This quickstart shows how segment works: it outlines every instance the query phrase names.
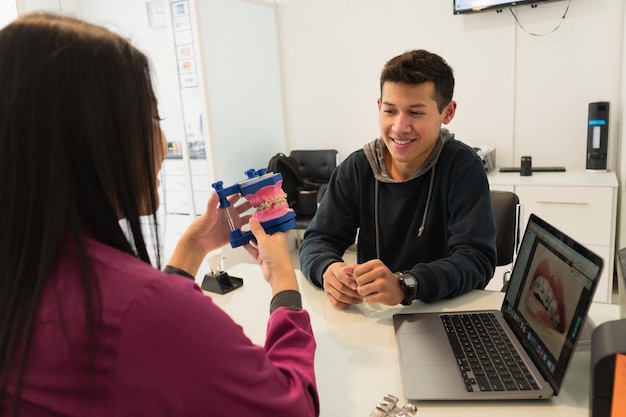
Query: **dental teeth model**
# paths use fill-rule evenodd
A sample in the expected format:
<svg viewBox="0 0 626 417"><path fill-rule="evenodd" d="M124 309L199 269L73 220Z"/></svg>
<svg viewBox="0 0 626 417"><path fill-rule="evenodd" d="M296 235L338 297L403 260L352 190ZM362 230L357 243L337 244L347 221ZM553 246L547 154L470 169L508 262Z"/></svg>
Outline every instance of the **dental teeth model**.
<svg viewBox="0 0 626 417"><path fill-rule="evenodd" d="M250 231L242 231L238 216L227 199L228 195L239 194L245 197L256 210L252 215L259 221L267 233L271 234L279 231L285 232L296 227L295 212L288 206L286 195L282 189L282 174L267 172L267 169L263 168L258 170L250 169L245 172L247 179L224 189L222 180L212 184L220 199L220 208L226 210L230 231L230 243L233 248L244 245L254 237Z"/></svg>

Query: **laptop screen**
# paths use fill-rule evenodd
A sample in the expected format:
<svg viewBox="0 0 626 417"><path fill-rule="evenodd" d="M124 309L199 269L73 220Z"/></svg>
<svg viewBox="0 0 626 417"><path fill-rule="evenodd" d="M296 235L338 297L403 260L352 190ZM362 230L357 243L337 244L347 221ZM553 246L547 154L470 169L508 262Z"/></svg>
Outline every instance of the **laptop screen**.
<svg viewBox="0 0 626 417"><path fill-rule="evenodd" d="M524 346L535 363L558 394L566 368L584 324L597 284L603 263L601 258L536 216L531 214L520 248L503 305L502 312L512 328L523 341Z"/></svg>

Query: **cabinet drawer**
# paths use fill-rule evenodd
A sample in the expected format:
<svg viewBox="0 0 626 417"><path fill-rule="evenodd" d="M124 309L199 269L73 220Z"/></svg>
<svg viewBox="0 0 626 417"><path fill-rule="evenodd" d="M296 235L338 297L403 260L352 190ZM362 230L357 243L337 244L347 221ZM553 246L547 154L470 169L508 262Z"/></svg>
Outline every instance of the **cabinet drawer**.
<svg viewBox="0 0 626 417"><path fill-rule="evenodd" d="M181 159L165 159L162 166L162 169L165 175L186 175L186 162ZM204 175L208 176L209 168L207 160L203 159L191 159L189 163L190 169L192 175Z"/></svg>
<svg viewBox="0 0 626 417"><path fill-rule="evenodd" d="M167 175L164 177L165 185L165 189L168 194L171 191L185 191L188 189L187 184L187 177L182 175ZM193 189L203 191L212 190L208 177L206 176L193 175L192 178L193 185Z"/></svg>
<svg viewBox="0 0 626 417"><path fill-rule="evenodd" d="M164 178L166 194L175 191L183 191L187 190L187 178L182 175L165 175Z"/></svg>
<svg viewBox="0 0 626 417"><path fill-rule="evenodd" d="M610 245L611 239L611 216L607 212L607 207L611 207L612 201L612 189L607 187L554 187L532 186L517 186L515 191L519 197L524 219L523 228L530 214L534 213L584 245Z"/></svg>
<svg viewBox="0 0 626 417"><path fill-rule="evenodd" d="M168 190L165 194L165 198L164 202L165 204L166 212L172 214L188 214L190 211L190 206L189 199L187 191L170 191Z"/></svg>
<svg viewBox="0 0 626 417"><path fill-rule="evenodd" d="M184 163L182 159L164 159L161 170L163 175L168 176L172 176L179 175L184 176L186 172Z"/></svg>
<svg viewBox="0 0 626 417"><path fill-rule="evenodd" d="M192 175L192 184L194 193L203 192L209 192L213 190L209 180L209 177L204 175Z"/></svg>
<svg viewBox="0 0 626 417"><path fill-rule="evenodd" d="M166 212L172 214L189 214L191 207L189 200L189 196L187 191L167 191L165 198L165 204ZM196 212L198 215L203 214L206 209L208 201L211 195L212 191L196 191L194 194L194 200Z"/></svg>
<svg viewBox="0 0 626 417"><path fill-rule="evenodd" d="M209 172L209 167L208 163L206 159L191 159L190 162L190 166L192 175L203 176L207 176L208 178Z"/></svg>

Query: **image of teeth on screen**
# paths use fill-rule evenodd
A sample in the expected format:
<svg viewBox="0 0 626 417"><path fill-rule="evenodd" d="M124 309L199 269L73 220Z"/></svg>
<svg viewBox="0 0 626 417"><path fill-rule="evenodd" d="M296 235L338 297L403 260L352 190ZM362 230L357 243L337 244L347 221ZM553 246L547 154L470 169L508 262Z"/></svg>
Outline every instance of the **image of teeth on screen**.
<svg viewBox="0 0 626 417"><path fill-rule="evenodd" d="M543 341L543 345L558 359L566 337L576 337L567 333L572 326L572 322L579 299L583 290L583 285L579 280L567 278L571 275L579 273L539 242L535 248L534 261L528 269L524 284L524 289L521 293L522 297L519 303L519 311L539 338ZM564 281L570 283L566 286L562 285Z"/></svg>

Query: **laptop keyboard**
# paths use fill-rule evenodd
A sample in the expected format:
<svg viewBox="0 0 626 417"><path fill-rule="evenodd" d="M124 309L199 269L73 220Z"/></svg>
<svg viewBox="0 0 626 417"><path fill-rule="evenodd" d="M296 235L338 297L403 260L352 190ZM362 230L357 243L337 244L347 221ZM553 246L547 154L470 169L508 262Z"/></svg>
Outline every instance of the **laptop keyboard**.
<svg viewBox="0 0 626 417"><path fill-rule="evenodd" d="M454 352L467 391L500 391L533 390L539 389L538 385L497 320L495 314L487 312L466 314L444 314L440 316Z"/></svg>

